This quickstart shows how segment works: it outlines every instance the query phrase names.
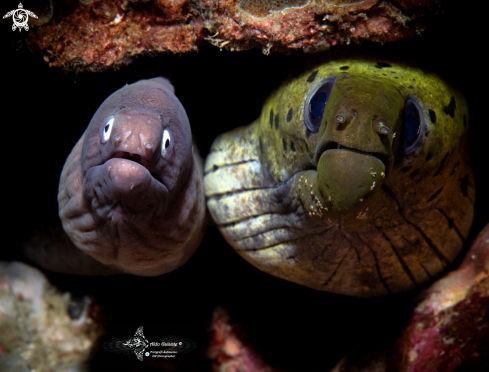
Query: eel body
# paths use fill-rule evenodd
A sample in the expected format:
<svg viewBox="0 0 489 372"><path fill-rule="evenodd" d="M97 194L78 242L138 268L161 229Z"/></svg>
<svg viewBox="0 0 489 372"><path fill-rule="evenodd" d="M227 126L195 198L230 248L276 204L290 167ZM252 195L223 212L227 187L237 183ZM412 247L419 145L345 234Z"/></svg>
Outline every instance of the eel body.
<svg viewBox="0 0 489 372"><path fill-rule="evenodd" d="M76 247L107 267L108 271L127 273L144 276L154 276L170 272L185 263L196 250L203 236L205 212L202 161L192 141L192 135L186 112L174 93L173 87L165 78L154 78L127 85L107 98L96 112L86 130L67 159L60 178L58 198L59 214L65 231Z"/></svg>
<svg viewBox="0 0 489 372"><path fill-rule="evenodd" d="M381 62L364 58L332 59L325 63L312 62L297 69L264 103L260 117L249 125L221 135L214 142L204 168L204 183L209 211L225 238L239 254L262 271L315 289L362 297L375 297L408 290L424 283L437 276L455 259L467 237L472 222L475 191L467 145L468 113L464 97L435 75L401 63Z"/></svg>

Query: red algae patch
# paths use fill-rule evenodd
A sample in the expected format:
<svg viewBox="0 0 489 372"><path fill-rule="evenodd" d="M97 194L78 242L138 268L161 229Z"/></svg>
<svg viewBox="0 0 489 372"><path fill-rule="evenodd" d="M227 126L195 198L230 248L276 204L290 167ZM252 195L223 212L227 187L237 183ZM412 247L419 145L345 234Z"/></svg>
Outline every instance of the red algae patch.
<svg viewBox="0 0 489 372"><path fill-rule="evenodd" d="M128 64L134 56L161 52L182 53L195 52L208 43L223 50L238 51L259 48L265 53L301 50L308 53L322 51L338 44L370 40L376 42L387 42L405 39L423 31L425 16L436 13L439 2L435 0L405 0L399 1L355 0L197 0L192 2L185 0L77 0L55 2L48 22L40 26L34 25L28 41L31 50L42 54L49 65L66 70L87 71L99 71Z"/></svg>

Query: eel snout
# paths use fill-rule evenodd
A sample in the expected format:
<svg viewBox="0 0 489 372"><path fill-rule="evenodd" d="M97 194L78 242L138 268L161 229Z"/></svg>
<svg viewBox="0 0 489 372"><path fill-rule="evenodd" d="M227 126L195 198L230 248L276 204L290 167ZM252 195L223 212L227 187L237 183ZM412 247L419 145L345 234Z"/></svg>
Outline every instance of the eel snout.
<svg viewBox="0 0 489 372"><path fill-rule="evenodd" d="M119 164L128 164L133 165L130 167L125 167L125 173L133 170L138 174L142 173L138 167L145 168L151 176L161 182L161 178L154 172L160 160L163 136L163 129L160 120L153 115L134 113L130 111L123 111L116 114L113 118L110 138L105 145L103 150L104 154L103 160L106 164L110 159L121 159L126 161ZM107 129L103 126L102 131Z"/></svg>

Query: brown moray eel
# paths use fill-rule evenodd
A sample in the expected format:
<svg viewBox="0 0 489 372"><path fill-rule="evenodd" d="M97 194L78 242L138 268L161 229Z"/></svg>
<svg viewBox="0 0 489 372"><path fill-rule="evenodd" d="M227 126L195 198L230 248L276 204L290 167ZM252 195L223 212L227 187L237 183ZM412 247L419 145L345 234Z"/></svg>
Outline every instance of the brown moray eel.
<svg viewBox="0 0 489 372"><path fill-rule="evenodd" d="M192 141L191 129L185 110L174 94L173 86L164 78L154 78L127 85L109 96L98 109L85 132L76 145L67 159L60 178L58 198L59 214L65 231L74 245L107 267L107 272L121 272L144 276L154 276L170 272L185 263L196 250L203 236L205 212L202 161ZM62 267L69 259L59 257L58 261ZM91 273L87 264L82 273ZM56 271L68 271L59 266ZM98 268L92 273L101 273Z"/></svg>
<svg viewBox="0 0 489 372"><path fill-rule="evenodd" d="M465 98L437 77L405 64L380 62L363 58L332 60L326 63L312 62L298 69L265 101L260 118L248 126L238 128L217 138L206 161L204 183L209 211L226 239L240 255L258 268L275 276L316 289L354 296L375 297L408 290L437 276L455 259L467 237L472 221L475 192L467 145L468 114Z"/></svg>

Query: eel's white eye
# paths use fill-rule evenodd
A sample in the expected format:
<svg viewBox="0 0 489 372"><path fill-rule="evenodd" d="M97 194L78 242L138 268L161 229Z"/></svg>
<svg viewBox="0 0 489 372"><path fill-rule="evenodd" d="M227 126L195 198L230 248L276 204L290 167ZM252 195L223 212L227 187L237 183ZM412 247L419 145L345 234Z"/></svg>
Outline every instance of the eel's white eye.
<svg viewBox="0 0 489 372"><path fill-rule="evenodd" d="M102 143L106 143L109 139L111 135L112 127L113 129L113 124L115 119L114 117L110 117L107 121L105 125L102 129L101 139Z"/></svg>
<svg viewBox="0 0 489 372"><path fill-rule="evenodd" d="M162 151L162 156L168 156L170 153L172 146L172 140L171 135L169 130L165 129L163 133L162 143L161 147Z"/></svg>

